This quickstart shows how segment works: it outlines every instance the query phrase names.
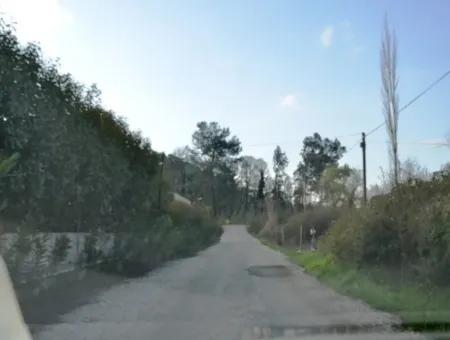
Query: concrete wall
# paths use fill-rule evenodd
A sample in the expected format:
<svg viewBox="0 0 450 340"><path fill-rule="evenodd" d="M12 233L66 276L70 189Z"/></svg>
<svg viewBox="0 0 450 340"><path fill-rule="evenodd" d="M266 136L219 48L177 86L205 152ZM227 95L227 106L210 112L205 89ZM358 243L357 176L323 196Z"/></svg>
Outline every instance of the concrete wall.
<svg viewBox="0 0 450 340"><path fill-rule="evenodd" d="M45 244L45 254L38 260L35 249L32 245L32 250L23 259L19 257L20 273L21 281L26 282L33 271L36 271L36 263L39 263L39 275L45 276L53 276L72 271L80 267L79 262L84 246L85 240L89 233L37 233L27 236L32 240L38 238ZM51 254L55 244L55 240L62 235L67 236L70 241L69 247L67 253L67 257L60 263L53 265ZM0 235L0 254L6 259L15 258L18 254L11 247L18 238L18 234L14 233L6 233ZM98 237L97 249L106 252L110 249L113 243L113 234L103 234Z"/></svg>

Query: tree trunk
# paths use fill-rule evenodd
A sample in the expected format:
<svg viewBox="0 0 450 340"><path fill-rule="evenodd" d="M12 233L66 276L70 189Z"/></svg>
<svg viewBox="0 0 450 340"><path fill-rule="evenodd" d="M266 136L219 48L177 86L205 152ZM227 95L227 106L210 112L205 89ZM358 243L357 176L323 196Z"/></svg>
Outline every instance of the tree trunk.
<svg viewBox="0 0 450 340"><path fill-rule="evenodd" d="M214 173L215 157L215 152L213 152L213 154L211 158L210 175L211 185L211 196L212 202L213 216L217 216L216 196L215 187Z"/></svg>
<svg viewBox="0 0 450 340"><path fill-rule="evenodd" d="M162 207L162 192L163 176L164 168L165 156L163 153L160 166L159 182L158 187L158 207L161 211Z"/></svg>
<svg viewBox="0 0 450 340"><path fill-rule="evenodd" d="M183 164L182 173L182 183L181 192L183 196L186 196L187 191L186 187L187 183L186 174L186 166L187 165Z"/></svg>
<svg viewBox="0 0 450 340"><path fill-rule="evenodd" d="M398 186L399 182L399 167L398 154L397 145L397 141L396 141L393 149L394 165L394 176L395 186Z"/></svg>
<svg viewBox="0 0 450 340"><path fill-rule="evenodd" d="M249 184L247 181L245 190L244 207L244 213L247 213L248 209L248 202L249 188Z"/></svg>

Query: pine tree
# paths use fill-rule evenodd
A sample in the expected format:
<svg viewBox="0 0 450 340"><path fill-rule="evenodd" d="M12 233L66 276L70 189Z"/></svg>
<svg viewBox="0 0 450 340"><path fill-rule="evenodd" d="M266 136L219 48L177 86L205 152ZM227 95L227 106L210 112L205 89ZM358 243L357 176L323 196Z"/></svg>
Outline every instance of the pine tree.
<svg viewBox="0 0 450 340"><path fill-rule="evenodd" d="M265 192L264 194L265 185L264 170L260 170L260 177L258 185L257 198L258 203L259 201L259 205L260 207L262 213L264 209L264 202Z"/></svg>

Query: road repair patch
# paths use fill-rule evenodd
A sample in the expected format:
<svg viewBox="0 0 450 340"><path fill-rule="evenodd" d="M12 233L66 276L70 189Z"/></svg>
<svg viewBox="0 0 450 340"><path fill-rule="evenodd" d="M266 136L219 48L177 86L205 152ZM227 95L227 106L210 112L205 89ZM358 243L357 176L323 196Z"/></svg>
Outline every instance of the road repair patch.
<svg viewBox="0 0 450 340"><path fill-rule="evenodd" d="M288 276L292 273L288 267L281 265L262 265L260 266L251 266L247 268L248 273L255 276L262 277L283 277Z"/></svg>

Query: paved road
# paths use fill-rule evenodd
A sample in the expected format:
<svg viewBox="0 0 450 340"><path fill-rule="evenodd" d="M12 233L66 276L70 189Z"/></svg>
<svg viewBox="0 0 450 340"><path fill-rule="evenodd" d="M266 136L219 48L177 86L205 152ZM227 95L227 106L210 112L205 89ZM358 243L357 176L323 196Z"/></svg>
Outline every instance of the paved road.
<svg viewBox="0 0 450 340"><path fill-rule="evenodd" d="M244 339L271 338L293 339L304 333L303 339L309 339L308 334L320 334L313 339L324 338L327 332L338 332L332 338L347 339L362 338L366 339L399 338L389 334L389 325L396 320L390 315L372 310L362 303L337 294L319 283L287 260L283 255L270 249L248 234L244 226L227 226L220 242L194 257L174 262L140 279L134 279L113 287L103 293L90 304L85 305L63 316L61 323L48 326L36 336L38 340L63 339L107 340L122 339L140 340L149 339L161 340ZM259 272L259 267L268 265L285 266L276 268L275 273L286 274L282 276L268 277L259 275L273 274L275 270ZM358 332L367 330L362 325L382 333L368 334L342 333L350 330ZM400 338L410 338L411 334L404 335ZM248 267L256 269L249 274Z"/></svg>

